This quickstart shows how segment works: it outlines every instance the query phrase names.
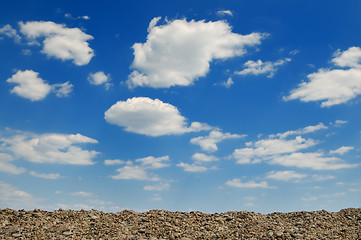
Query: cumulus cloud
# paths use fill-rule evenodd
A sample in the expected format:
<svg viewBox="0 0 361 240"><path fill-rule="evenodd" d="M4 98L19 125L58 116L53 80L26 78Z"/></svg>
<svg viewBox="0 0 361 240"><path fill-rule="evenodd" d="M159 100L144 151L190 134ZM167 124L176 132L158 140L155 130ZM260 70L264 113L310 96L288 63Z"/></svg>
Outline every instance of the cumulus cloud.
<svg viewBox="0 0 361 240"><path fill-rule="evenodd" d="M300 83L297 88L291 90L290 95L283 98L285 101L298 99L303 102L318 101L322 101L321 107L328 107L348 102L361 94L361 69L359 64L361 57L361 49L357 47L352 47L343 52L337 51L331 61L338 67L349 67L349 69L320 69L316 72L308 75L307 77L310 81Z"/></svg>
<svg viewBox="0 0 361 240"><path fill-rule="evenodd" d="M247 135L242 135L226 133L223 133L219 130L214 130L210 132L208 136L204 136L193 138L189 141L193 144L199 145L200 146L202 150L206 151L211 152L217 151L218 149L217 143L224 141L222 140L231 139L235 139L244 137Z"/></svg>
<svg viewBox="0 0 361 240"><path fill-rule="evenodd" d="M14 93L21 97L26 98L32 101L38 101L43 99L49 94L51 90L51 86L44 81L43 79L39 78L38 77L38 73L31 70L21 71L20 70L10 78L6 81L10 83L15 83L19 85L15 87L11 90L11 93Z"/></svg>
<svg viewBox="0 0 361 240"><path fill-rule="evenodd" d="M131 161L127 161L125 166L117 169L118 174L110 177L116 179L130 180L131 179L135 180L158 181L162 181L159 177L152 172L149 172L149 170L153 170L163 168L170 166L169 161L169 156L156 157L151 156L137 159L133 162ZM114 159L113 161L108 163L114 163Z"/></svg>
<svg viewBox="0 0 361 240"><path fill-rule="evenodd" d="M159 181L159 178L155 176L149 176L149 175L146 169L140 166L125 166L121 168L119 168L116 170L118 173L117 175L111 176L113 179L132 180L130 179L137 180Z"/></svg>
<svg viewBox="0 0 361 240"><path fill-rule="evenodd" d="M6 81L9 83L19 84L13 88L10 92L15 94L21 97L28 99L32 101L38 101L43 100L51 91L55 92L57 97L65 97L69 95L73 88L73 85L68 82L61 84L57 84L49 85L46 81L37 76L40 74L31 70L24 70L26 71L17 70L19 71Z"/></svg>
<svg viewBox="0 0 361 240"><path fill-rule="evenodd" d="M220 159L216 157L211 155L207 155L203 153L195 153L192 157L195 161L202 162L210 162L217 161Z"/></svg>
<svg viewBox="0 0 361 240"><path fill-rule="evenodd" d="M272 78L277 70L279 66L283 65L286 63L291 61L291 59L289 58L284 58L286 59L281 59L277 61L273 62L267 61L268 62L263 62L259 59L257 62L249 60L244 65L244 69L241 71L236 71L235 74L242 75L255 75L268 74L267 78Z"/></svg>
<svg viewBox="0 0 361 240"><path fill-rule="evenodd" d="M110 74L105 75L105 73L101 71L94 73L90 73L88 77L88 81L93 85L104 85L104 87L108 90L112 84L109 82L111 78L110 79Z"/></svg>
<svg viewBox="0 0 361 240"><path fill-rule="evenodd" d="M136 97L123 101L119 101L105 112L105 119L108 123L123 127L125 131L151 136L158 136L176 134L182 134L188 132L198 131L210 129L208 125L195 122L192 123L190 127L187 127L187 123L186 118L182 116L176 107L170 104L161 101L157 99L154 100L146 97Z"/></svg>
<svg viewBox="0 0 361 240"><path fill-rule="evenodd" d="M359 47L350 47L349 49L343 52L339 49L334 53L334 58L330 61L332 62L337 66L341 67L360 68L361 68L361 48Z"/></svg>
<svg viewBox="0 0 361 240"><path fill-rule="evenodd" d="M56 180L57 179L61 178L61 175L57 173L49 173L51 174L43 173L38 173L34 171L30 171L29 174L35 177L46 179Z"/></svg>
<svg viewBox="0 0 361 240"><path fill-rule="evenodd" d="M146 86L156 88L168 88L172 86L189 86L200 77L204 77L208 73L211 61L217 59L227 59L232 57L244 55L246 52L246 47L259 45L266 34L258 33L252 33L248 35L241 35L233 32L228 23L224 21L209 22L201 21L188 21L184 19L180 20L168 21L165 25L156 26L160 19L158 16L150 22L147 39L146 43L136 43L133 45L134 55L134 60L132 66L134 70L129 76L127 83L129 87Z"/></svg>
<svg viewBox="0 0 361 240"><path fill-rule="evenodd" d="M166 162L169 162L169 156L158 157L158 158L151 156L147 157L138 159L135 161L141 163L141 166L143 166L147 168L154 169L162 168L170 166L170 164Z"/></svg>
<svg viewBox="0 0 361 240"><path fill-rule="evenodd" d="M274 172L276 171L272 171L267 174L266 178L283 181L290 181L294 180L295 181L299 181L299 180L304 178L308 176L305 174L296 173L295 171L280 171Z"/></svg>
<svg viewBox="0 0 361 240"><path fill-rule="evenodd" d="M80 192L73 192L69 194L72 196L87 197L95 196L94 195L94 194L90 192L78 191Z"/></svg>
<svg viewBox="0 0 361 240"><path fill-rule="evenodd" d="M69 164L76 165L90 165L95 163L91 160L99 153L92 150L84 150L78 145L89 143L97 143L97 141L88 137L78 134L54 134L56 133L39 135L28 133L19 133L10 137L1 137L0 141L3 145L3 151L5 151L15 159L22 159L30 162L43 163Z"/></svg>
<svg viewBox="0 0 361 240"><path fill-rule="evenodd" d="M335 150L332 150L328 153L333 154L337 154L342 155L354 149L354 147L350 146L343 146Z"/></svg>
<svg viewBox="0 0 361 240"><path fill-rule="evenodd" d="M13 38L16 43L20 43L21 39L21 37L22 36L18 35L17 31L8 24L6 25L1 28L0 29L0 36L3 35L4 35L10 38Z"/></svg>
<svg viewBox="0 0 361 240"><path fill-rule="evenodd" d="M308 148L317 144L316 140L303 138L300 136L296 136L295 138L290 140L277 138L263 139L255 142L251 142L247 143L248 148L244 148L236 149L233 153L233 158L237 159L237 163L241 164L259 162L257 161L267 160L274 157L282 154L291 153L295 152L299 150Z"/></svg>
<svg viewBox="0 0 361 240"><path fill-rule="evenodd" d="M352 99L361 94L361 69L350 69L346 70L336 69L337 70L320 69L318 72L310 74L307 76L310 81L299 84L298 88L292 90L289 96L283 98L287 101L290 100L298 99L303 102L318 101L322 101L321 107L328 107L348 102Z"/></svg>
<svg viewBox="0 0 361 240"><path fill-rule="evenodd" d="M289 167L310 168L314 170L335 170L345 168L352 168L358 166L358 164L349 164L343 163L341 159L334 157L330 157L324 156L324 154L319 152L313 153L304 153L296 152L298 153L293 153L289 155L280 156L273 158L270 162L270 164L276 164Z"/></svg>
<svg viewBox="0 0 361 240"><path fill-rule="evenodd" d="M225 183L227 185L232 187L241 188L271 188L266 181L262 181L258 183L254 181L243 182L239 179L235 178L235 179L230 180Z"/></svg>
<svg viewBox="0 0 361 240"><path fill-rule="evenodd" d="M91 59L94 55L93 50L89 47L88 40L92 40L94 38L92 36L85 33L78 28L67 28L64 24L59 24L49 21L46 22L42 21L30 21L25 23L21 22L19 24L21 33L25 35L30 42L35 41L39 38L45 38L43 42L43 46L42 53L43 53L50 57L54 57L63 60L73 60L73 63L79 66L88 64Z"/></svg>

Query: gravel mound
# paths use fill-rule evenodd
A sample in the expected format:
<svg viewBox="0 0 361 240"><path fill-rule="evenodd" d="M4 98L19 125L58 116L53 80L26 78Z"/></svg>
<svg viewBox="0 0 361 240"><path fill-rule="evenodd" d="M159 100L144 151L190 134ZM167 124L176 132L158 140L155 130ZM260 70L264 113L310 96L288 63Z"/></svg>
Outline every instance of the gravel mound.
<svg viewBox="0 0 361 240"><path fill-rule="evenodd" d="M185 240L194 239L361 239L361 209L350 208L335 212L319 211L307 212L275 213L264 215L252 212L232 212L209 214L198 212L172 212L160 210L153 210L142 213L127 210L117 213L106 213L94 210L89 211L83 210L78 211L61 209L51 212L36 209L32 211L5 209L0 209L0 239L181 239Z"/></svg>

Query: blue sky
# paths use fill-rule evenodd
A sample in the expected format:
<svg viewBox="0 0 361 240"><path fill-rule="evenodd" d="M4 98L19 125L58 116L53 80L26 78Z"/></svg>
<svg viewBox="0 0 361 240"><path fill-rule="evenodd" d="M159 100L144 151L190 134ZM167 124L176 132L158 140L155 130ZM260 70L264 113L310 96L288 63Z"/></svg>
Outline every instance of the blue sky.
<svg viewBox="0 0 361 240"><path fill-rule="evenodd" d="M360 207L361 191L360 161L361 139L360 115L361 75L361 18L359 1L277 1L105 1L8 1L1 4L0 25L0 207L20 209L96 209L107 211L164 209L175 211L199 210L205 212L220 212L232 210L247 210L265 213L269 212L325 209L331 211L349 207Z"/></svg>

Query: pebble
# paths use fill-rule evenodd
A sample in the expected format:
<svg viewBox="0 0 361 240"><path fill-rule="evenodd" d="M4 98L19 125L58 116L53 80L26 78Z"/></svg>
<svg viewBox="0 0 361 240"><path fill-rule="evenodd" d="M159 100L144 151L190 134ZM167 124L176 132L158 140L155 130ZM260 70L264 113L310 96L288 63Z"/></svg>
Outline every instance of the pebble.
<svg viewBox="0 0 361 240"><path fill-rule="evenodd" d="M82 211L66 210L57 210L50 212L37 209L32 211L5 209L0 209L0 239L81 239L181 239L185 240L196 239L360 239L361 233L361 208L350 208L335 212L319 211L307 212L273 213L264 215L252 212L234 212L207 214L200 212L172 212L161 210L156 210L140 213L127 210L116 213L106 213L96 210Z"/></svg>

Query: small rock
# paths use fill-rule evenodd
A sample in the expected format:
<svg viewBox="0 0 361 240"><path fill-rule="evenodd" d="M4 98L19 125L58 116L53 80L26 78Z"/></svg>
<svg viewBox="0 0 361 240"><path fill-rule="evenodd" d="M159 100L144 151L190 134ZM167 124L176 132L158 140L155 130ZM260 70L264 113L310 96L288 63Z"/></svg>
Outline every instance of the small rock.
<svg viewBox="0 0 361 240"><path fill-rule="evenodd" d="M62 234L66 236L69 236L73 234L72 232L67 231L62 233Z"/></svg>
<svg viewBox="0 0 361 240"><path fill-rule="evenodd" d="M11 237L21 237L23 235L19 233L15 233L11 235L13 236Z"/></svg>

